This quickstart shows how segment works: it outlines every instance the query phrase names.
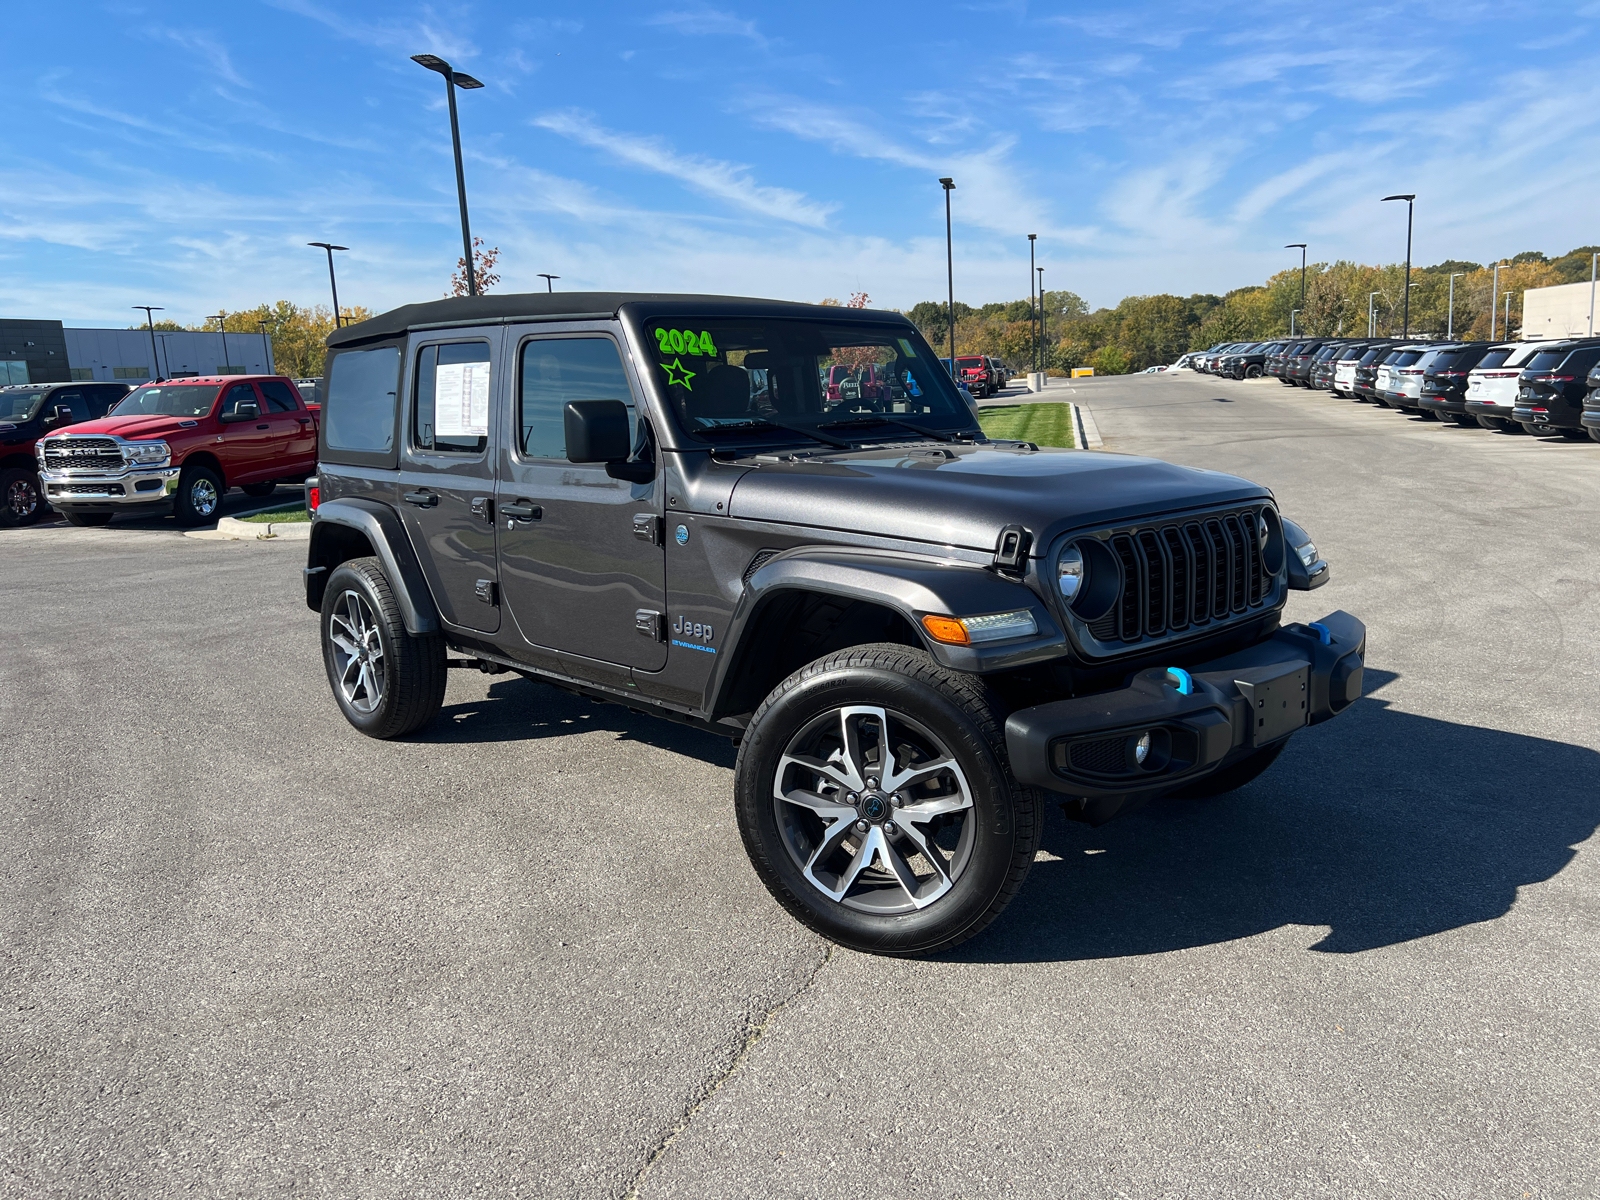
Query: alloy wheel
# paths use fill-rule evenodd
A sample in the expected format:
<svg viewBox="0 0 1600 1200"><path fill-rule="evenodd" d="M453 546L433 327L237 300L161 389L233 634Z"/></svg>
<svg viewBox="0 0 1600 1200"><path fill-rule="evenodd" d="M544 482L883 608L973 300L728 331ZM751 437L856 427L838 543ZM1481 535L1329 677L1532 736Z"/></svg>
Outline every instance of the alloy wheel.
<svg viewBox="0 0 1600 1200"><path fill-rule="evenodd" d="M36 483L30 478L25 477L13 480L6 491L5 504L13 520L19 522L29 520L40 508L40 496Z"/></svg>
<svg viewBox="0 0 1600 1200"><path fill-rule="evenodd" d="M367 598L355 590L345 590L329 615L329 638L332 645L338 684L344 701L354 711L365 714L375 711L383 701L386 683L383 646L377 622Z"/></svg>
<svg viewBox="0 0 1600 1200"><path fill-rule="evenodd" d="M214 514L218 506L220 497L217 487L209 478L200 475L190 483L188 491L190 506L195 513L202 517L208 517Z"/></svg>
<svg viewBox="0 0 1600 1200"><path fill-rule="evenodd" d="M790 741L777 767L772 800L783 845L809 884L833 902L873 915L891 915L924 909L949 893L971 860L976 825L971 787L949 748L923 725L893 710L869 706L832 708L807 723Z"/></svg>

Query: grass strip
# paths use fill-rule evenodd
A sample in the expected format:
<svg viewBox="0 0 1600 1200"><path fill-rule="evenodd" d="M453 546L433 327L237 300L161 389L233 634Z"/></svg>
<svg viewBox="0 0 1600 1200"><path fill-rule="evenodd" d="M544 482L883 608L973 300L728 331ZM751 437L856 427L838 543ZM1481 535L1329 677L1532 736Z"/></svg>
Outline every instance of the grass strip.
<svg viewBox="0 0 1600 1200"><path fill-rule="evenodd" d="M306 522L310 520L310 514L306 508L302 507L298 509L282 511L269 511L252 514L238 519L250 523L285 523Z"/></svg>
<svg viewBox="0 0 1600 1200"><path fill-rule="evenodd" d="M991 438L1028 441L1040 446L1072 448L1074 444L1070 404L1055 402L1039 402L1012 406L985 408L980 410L979 421L984 432Z"/></svg>

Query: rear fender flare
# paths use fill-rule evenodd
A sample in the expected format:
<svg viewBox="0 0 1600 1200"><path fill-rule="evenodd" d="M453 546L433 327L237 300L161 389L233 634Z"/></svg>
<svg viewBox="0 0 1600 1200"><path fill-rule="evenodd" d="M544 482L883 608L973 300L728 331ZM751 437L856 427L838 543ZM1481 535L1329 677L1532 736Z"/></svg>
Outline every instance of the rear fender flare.
<svg viewBox="0 0 1600 1200"><path fill-rule="evenodd" d="M378 558L395 594L406 630L414 636L436 633L440 628L439 612L398 514L385 504L362 498L343 498L321 502L313 519L306 571L307 606L320 610L323 590L333 569L344 560L335 547L337 529L352 529L362 534Z"/></svg>
<svg viewBox="0 0 1600 1200"><path fill-rule="evenodd" d="M784 596L802 592L878 604L901 615L936 661L954 670L972 673L999 671L1064 655L1069 648L1064 632L1039 596L1024 583L971 564L891 551L859 551L838 547L792 549L768 561L750 576L729 622L728 653L720 655L706 690L705 710L715 717L725 705L741 672L749 668L752 656L763 650L745 635L755 629L763 609ZM1029 609L1039 630L1033 637L985 645L950 645L932 640L920 620L924 614L971 616L1019 610Z"/></svg>

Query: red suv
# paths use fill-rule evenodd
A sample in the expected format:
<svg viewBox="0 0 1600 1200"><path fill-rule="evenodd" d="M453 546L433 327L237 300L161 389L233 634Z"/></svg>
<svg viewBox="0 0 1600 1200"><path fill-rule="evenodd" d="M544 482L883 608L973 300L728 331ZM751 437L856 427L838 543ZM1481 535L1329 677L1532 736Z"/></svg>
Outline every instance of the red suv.
<svg viewBox="0 0 1600 1200"><path fill-rule="evenodd" d="M992 394L995 390L992 371L988 358L981 356L961 356L956 359L958 382L963 383L974 396L980 399Z"/></svg>
<svg viewBox="0 0 1600 1200"><path fill-rule="evenodd" d="M117 513L172 511L181 524L198 524L216 518L226 489L239 485L248 495L267 496L278 481L300 482L315 470L319 412L306 405L291 379L279 376L227 376L173 379L139 386L122 399L103 419L85 422L41 439L36 446L40 478L48 502L74 526L101 526Z"/></svg>

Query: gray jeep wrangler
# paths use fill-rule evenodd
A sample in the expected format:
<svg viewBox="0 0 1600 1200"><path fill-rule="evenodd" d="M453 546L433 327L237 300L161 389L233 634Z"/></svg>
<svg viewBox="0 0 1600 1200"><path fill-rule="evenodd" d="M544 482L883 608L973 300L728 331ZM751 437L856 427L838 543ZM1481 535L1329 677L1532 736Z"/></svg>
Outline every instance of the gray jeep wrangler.
<svg viewBox="0 0 1600 1200"><path fill-rule="evenodd" d="M506 671L717 732L739 743L733 798L745 847L764 884L795 917L840 944L886 954L936 953L984 929L1020 888L1035 854L1046 800L1095 825L1161 794L1212 795L1238 787L1266 770L1298 728L1330 719L1360 696L1365 627L1342 611L1307 626L1279 622L1288 589L1320 586L1329 569L1264 488L1235 477L1109 453L1049 450L985 437L938 357L901 314L710 296L574 293L460 298L399 308L330 337L315 514L305 578L334 698L352 725L373 738L404 737L435 719L450 667Z"/></svg>

